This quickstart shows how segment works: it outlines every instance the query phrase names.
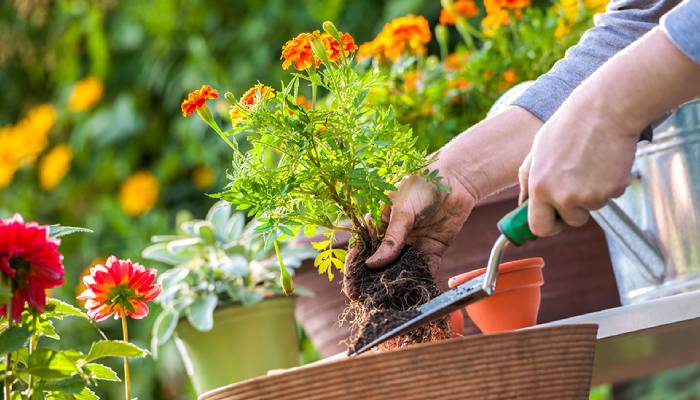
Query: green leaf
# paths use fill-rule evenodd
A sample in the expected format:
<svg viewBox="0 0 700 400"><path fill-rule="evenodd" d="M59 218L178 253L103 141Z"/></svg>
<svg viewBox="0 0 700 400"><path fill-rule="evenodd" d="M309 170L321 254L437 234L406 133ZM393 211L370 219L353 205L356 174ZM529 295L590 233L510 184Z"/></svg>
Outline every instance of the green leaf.
<svg viewBox="0 0 700 400"><path fill-rule="evenodd" d="M93 391L88 388L84 388L81 392L74 395L73 398L76 400L99 400L99 398Z"/></svg>
<svg viewBox="0 0 700 400"><path fill-rule="evenodd" d="M200 331L210 331L213 327L213 313L218 303L218 299L216 295L211 293L206 296L196 300L187 308L186 313L188 319L194 328Z"/></svg>
<svg viewBox="0 0 700 400"><path fill-rule="evenodd" d="M70 359L67 355L59 351L45 348L38 348L29 357L27 373L46 380L59 379L66 378L80 371L75 362Z"/></svg>
<svg viewBox="0 0 700 400"><path fill-rule="evenodd" d="M47 310L51 318L56 318L61 319L65 316L73 316L78 317L89 320L88 315L75 306L54 298L50 298L47 302Z"/></svg>
<svg viewBox="0 0 700 400"><path fill-rule="evenodd" d="M82 362L84 364L89 363L98 359L106 357L142 357L147 356L148 352L131 343L117 340L104 340L93 343L91 348L88 354Z"/></svg>
<svg viewBox="0 0 700 400"><path fill-rule="evenodd" d="M23 327L14 325L16 326L11 326L0 334L0 353L4 354L17 351L25 344L32 334L29 330Z"/></svg>
<svg viewBox="0 0 700 400"><path fill-rule="evenodd" d="M64 379L49 381L39 381L36 386L36 390L41 391L58 391L63 393L67 393L74 394L81 392L86 386L86 382L78 375L74 375Z"/></svg>
<svg viewBox="0 0 700 400"><path fill-rule="evenodd" d="M96 363L89 363L91 364L86 364L83 368L86 373L93 379L109 381L120 382L121 381L116 372L110 368L104 365Z"/></svg>
<svg viewBox="0 0 700 400"><path fill-rule="evenodd" d="M64 226L58 225L51 225L49 228L49 237L56 238L76 233L94 233L91 229L79 227Z"/></svg>
<svg viewBox="0 0 700 400"><path fill-rule="evenodd" d="M169 307L164 309L155 320L153 328L153 340L155 341L156 347L168 341L174 332L179 318L179 313L174 309Z"/></svg>

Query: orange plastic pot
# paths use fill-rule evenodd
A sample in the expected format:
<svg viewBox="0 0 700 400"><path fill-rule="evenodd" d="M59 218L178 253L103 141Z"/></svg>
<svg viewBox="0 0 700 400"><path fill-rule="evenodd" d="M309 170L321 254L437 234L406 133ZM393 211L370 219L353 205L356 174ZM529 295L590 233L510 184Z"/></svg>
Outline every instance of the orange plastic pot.
<svg viewBox="0 0 700 400"><path fill-rule="evenodd" d="M495 292L490 296L466 307L467 314L484 334L511 331L536 325L541 298L541 287L544 282L542 270L545 264L543 258L529 258L503 263L499 267L499 273ZM450 287L454 287L477 277L485 273L485 267L452 277L449 281Z"/></svg>

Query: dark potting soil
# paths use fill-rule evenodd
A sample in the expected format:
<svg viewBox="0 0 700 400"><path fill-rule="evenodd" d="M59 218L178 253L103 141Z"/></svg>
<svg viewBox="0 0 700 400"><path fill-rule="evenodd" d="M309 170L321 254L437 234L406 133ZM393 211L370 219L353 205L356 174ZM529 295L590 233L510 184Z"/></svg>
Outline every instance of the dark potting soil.
<svg viewBox="0 0 700 400"><path fill-rule="evenodd" d="M357 252L354 259L348 260L343 282L343 291L350 300L342 319L350 323L351 335L348 342L350 352L359 349L379 336L415 316L417 308L421 305L440 294L438 287L421 252L411 246L406 246L397 260L384 269L372 269L366 266L365 261L372 251ZM443 318L400 336L379 346L380 349L392 349L414 343L430 342L449 338L450 334L447 318Z"/></svg>

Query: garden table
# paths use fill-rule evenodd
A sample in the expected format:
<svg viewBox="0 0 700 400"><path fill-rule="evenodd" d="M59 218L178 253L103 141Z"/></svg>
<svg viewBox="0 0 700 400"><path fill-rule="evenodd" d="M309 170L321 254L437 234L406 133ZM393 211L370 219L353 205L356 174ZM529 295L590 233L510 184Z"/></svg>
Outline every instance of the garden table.
<svg viewBox="0 0 700 400"><path fill-rule="evenodd" d="M593 385L622 382L690 364L700 362L700 292L690 292L649 301L642 303L617 307L538 325L540 327L568 324L594 323L599 325L592 381Z"/></svg>

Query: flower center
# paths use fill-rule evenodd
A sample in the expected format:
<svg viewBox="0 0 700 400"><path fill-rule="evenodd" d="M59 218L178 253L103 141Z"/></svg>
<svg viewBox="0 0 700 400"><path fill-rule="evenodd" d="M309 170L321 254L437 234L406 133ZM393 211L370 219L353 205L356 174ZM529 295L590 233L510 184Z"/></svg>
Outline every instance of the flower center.
<svg viewBox="0 0 700 400"><path fill-rule="evenodd" d="M130 300L139 300L142 296L138 295L138 292L127 284L122 284L112 288L109 293L109 300L105 303L118 306L125 310L134 311Z"/></svg>
<svg viewBox="0 0 700 400"><path fill-rule="evenodd" d="M16 275L12 280L14 285L18 288L24 287L27 282L27 277L31 270L31 264L26 260L22 258L18 257L12 257L9 261L10 267L16 271Z"/></svg>

